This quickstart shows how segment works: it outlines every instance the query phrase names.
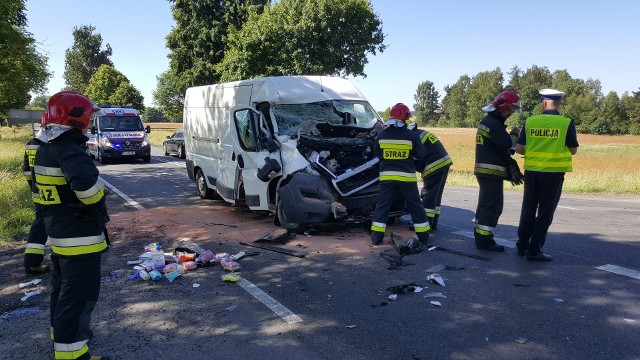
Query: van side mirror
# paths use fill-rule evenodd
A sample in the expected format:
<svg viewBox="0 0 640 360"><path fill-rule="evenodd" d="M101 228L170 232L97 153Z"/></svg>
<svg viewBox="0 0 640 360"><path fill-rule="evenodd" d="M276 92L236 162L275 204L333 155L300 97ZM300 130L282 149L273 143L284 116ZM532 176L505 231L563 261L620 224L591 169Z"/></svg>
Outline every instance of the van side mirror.
<svg viewBox="0 0 640 360"><path fill-rule="evenodd" d="M145 131L146 133L150 133L151 131L151 130L150 126L146 126Z"/></svg>
<svg viewBox="0 0 640 360"><path fill-rule="evenodd" d="M97 134L98 132L96 126L92 126L90 131L92 135L93 134Z"/></svg>

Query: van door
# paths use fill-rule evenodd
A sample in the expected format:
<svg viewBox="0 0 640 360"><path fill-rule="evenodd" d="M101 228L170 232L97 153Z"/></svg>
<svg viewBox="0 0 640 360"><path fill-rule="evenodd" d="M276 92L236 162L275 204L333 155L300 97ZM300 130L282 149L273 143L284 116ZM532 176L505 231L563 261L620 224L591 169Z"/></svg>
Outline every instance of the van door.
<svg viewBox="0 0 640 360"><path fill-rule="evenodd" d="M252 108L244 108L233 111L233 123L235 128L236 152L239 179L244 190L244 196L247 206L253 210L269 210L269 182L277 175L281 173L282 166L280 156L280 147L274 138L263 114Z"/></svg>

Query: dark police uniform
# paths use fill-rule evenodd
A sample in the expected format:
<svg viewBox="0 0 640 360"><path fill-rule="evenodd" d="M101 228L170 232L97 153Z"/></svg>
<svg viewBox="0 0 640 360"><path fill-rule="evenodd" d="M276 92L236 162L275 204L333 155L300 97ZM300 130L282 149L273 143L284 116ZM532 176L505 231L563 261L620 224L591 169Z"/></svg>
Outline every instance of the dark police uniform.
<svg viewBox="0 0 640 360"><path fill-rule="evenodd" d="M569 148L578 148L576 129L573 120L560 115L557 110L546 110L542 114L529 117L526 121L518 139L517 144L526 145L524 166L525 170L525 178L522 208L518 230L518 239L517 246L519 255L535 256L539 254L545 242L548 229L552 222L555 210L560 199L563 185L565 172L572 172L572 155Z"/></svg>
<svg viewBox="0 0 640 360"><path fill-rule="evenodd" d="M452 160L442 144L439 140L436 135L426 130L421 131L416 128L419 132L421 142L425 148L427 156L422 161L416 162L416 168L421 174L423 181L423 187L420 194L423 206L429 221L431 229L437 229L437 225L440 213L440 206L445 185L449 170L452 164Z"/></svg>
<svg viewBox="0 0 640 360"><path fill-rule="evenodd" d="M24 177L28 183L32 193L32 198L34 203L35 217L28 234L24 257L24 264L25 268L39 267L43 261L45 250L45 244L47 240L47 234L45 228L40 206L38 202L38 190L33 180L33 170L35 157L37 150L42 143L39 139L33 138L27 142L24 157L22 169Z"/></svg>
<svg viewBox="0 0 640 360"><path fill-rule="evenodd" d="M372 244L376 245L382 243L391 206L398 193L404 198L406 207L411 215L415 231L421 242L426 244L428 240L430 227L420 199L417 186L416 170L414 161L422 159L426 154L426 150L422 145L416 132L409 130L406 126L398 127L391 125L382 131L378 137L374 149L376 155L380 160L380 188L378 198L373 216L371 229Z"/></svg>
<svg viewBox="0 0 640 360"><path fill-rule="evenodd" d="M482 248L496 246L493 233L503 209L504 202L503 181L507 179L507 172L506 167L511 155L510 150L513 145L512 139L506 131L505 119L500 118L497 111L489 112L477 127L474 173L479 184L479 195L475 218L474 235L476 246Z"/></svg>
<svg viewBox="0 0 640 360"><path fill-rule="evenodd" d="M91 336L89 325L91 314L97 301L100 289L101 253L108 248L103 233L104 222L104 185L98 180L99 173L93 161L80 146L88 139L77 130L68 130L38 148L34 165L35 180L39 193L39 200L46 229L52 250L53 274L50 307L52 332L56 359L82 359L89 356L87 343Z"/></svg>

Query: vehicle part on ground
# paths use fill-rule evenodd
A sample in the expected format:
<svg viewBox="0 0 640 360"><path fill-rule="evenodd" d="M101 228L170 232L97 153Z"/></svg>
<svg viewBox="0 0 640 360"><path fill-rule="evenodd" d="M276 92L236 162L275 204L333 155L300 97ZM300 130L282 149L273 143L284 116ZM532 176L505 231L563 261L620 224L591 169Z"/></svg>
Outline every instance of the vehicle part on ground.
<svg viewBox="0 0 640 360"><path fill-rule="evenodd" d="M303 258L307 255L305 253L299 252L292 250L274 246L264 244L254 243L256 242L251 243L241 242L239 243L246 246L250 246L280 253L297 257L302 258Z"/></svg>

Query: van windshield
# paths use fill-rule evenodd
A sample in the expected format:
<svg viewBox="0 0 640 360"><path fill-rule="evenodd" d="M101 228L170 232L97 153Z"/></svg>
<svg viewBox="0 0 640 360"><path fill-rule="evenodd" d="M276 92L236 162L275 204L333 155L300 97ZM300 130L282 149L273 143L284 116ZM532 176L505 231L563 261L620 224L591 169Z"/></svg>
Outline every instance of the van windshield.
<svg viewBox="0 0 640 360"><path fill-rule="evenodd" d="M101 131L144 131L143 124L139 116L102 116L99 120L99 127Z"/></svg>
<svg viewBox="0 0 640 360"><path fill-rule="evenodd" d="M294 135L301 124L309 121L322 122L326 122L332 125L342 125L366 128L370 128L374 126L376 122L380 120L379 116L369 103L361 101L335 100L304 104L280 104L272 105L272 109L278 126L278 133L281 135Z"/></svg>

